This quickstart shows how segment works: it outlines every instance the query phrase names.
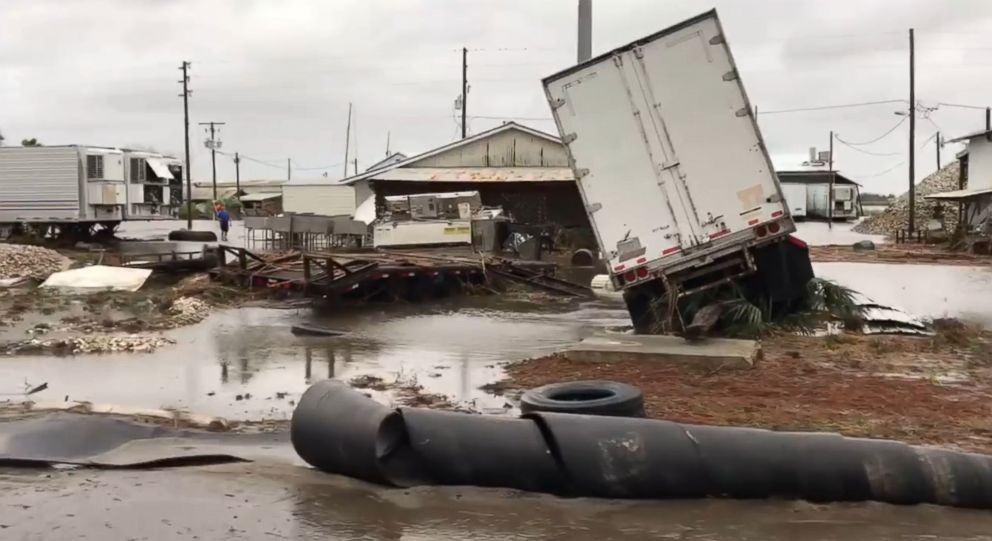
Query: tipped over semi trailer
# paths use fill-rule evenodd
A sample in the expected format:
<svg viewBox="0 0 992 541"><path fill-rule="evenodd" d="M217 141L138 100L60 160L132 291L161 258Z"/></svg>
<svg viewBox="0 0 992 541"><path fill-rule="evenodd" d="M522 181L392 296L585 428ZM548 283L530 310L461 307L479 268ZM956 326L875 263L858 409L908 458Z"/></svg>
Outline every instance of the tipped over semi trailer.
<svg viewBox="0 0 992 541"><path fill-rule="evenodd" d="M795 227L716 12L711 11L543 79L545 91L614 286L622 292L638 333L658 329L656 306L731 282L762 288L770 300L785 303L802 295L812 273L805 244L790 236Z"/></svg>

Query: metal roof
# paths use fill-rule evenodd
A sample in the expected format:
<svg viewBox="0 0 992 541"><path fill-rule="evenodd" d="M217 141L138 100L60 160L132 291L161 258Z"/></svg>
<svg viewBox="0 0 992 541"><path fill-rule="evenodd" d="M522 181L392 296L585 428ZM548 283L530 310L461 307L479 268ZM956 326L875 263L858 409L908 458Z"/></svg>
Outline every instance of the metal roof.
<svg viewBox="0 0 992 541"><path fill-rule="evenodd" d="M243 202L252 202L263 201L280 198L282 197L282 193L260 192L256 193L251 193L240 197L239 200Z"/></svg>
<svg viewBox="0 0 992 541"><path fill-rule="evenodd" d="M406 180L404 179L386 179L382 177L383 172L393 171L415 162L480 140L505 131L518 130L554 143L561 144L561 138L511 121L491 129L408 158L384 167L340 180L339 184L349 185L365 179L396 180ZM535 180L546 180L544 179L531 179ZM542 168L546 169L556 169L554 168Z"/></svg>
<svg viewBox="0 0 992 541"><path fill-rule="evenodd" d="M925 199L942 200L964 200L988 194L992 194L992 188L977 188L975 189L968 189L943 192L926 195L924 197Z"/></svg>
<svg viewBox="0 0 992 541"><path fill-rule="evenodd" d="M776 172L780 182L787 183L816 184L829 184L831 175L830 171L821 169L817 170L803 169L805 170L781 170ZM856 182L848 178L838 171L833 171L834 184L840 184L861 185Z"/></svg>
<svg viewBox="0 0 992 541"><path fill-rule="evenodd" d="M567 167L462 167L460 168L401 168L384 171L373 176L373 180L389 181L434 182L542 182L554 181L571 182L575 180L572 170Z"/></svg>
<svg viewBox="0 0 992 541"><path fill-rule="evenodd" d="M951 143L963 141L982 136L992 135L992 130L983 129L978 131L954 138L945 140L944 143Z"/></svg>

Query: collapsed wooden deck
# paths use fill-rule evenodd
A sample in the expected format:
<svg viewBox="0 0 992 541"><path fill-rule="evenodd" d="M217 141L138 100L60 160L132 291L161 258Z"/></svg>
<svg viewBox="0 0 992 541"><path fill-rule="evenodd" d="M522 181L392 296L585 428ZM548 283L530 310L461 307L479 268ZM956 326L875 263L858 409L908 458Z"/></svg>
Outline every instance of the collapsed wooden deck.
<svg viewBox="0 0 992 541"><path fill-rule="evenodd" d="M411 301L447 296L469 286L489 287L494 280L512 281L568 297L592 297L590 288L554 278L556 264L546 262L513 260L470 253L452 254L450 249L443 252L437 250L409 252L374 250L336 252L294 252L260 255L241 248L220 246L217 266L209 272L214 279L248 288L264 287L285 289L302 296L332 300L339 299L403 298Z"/></svg>

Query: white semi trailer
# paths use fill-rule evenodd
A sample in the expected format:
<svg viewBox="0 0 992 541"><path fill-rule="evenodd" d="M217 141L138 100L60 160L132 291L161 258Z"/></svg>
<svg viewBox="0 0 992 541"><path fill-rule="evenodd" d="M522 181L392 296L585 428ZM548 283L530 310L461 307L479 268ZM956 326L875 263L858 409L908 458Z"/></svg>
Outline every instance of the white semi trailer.
<svg viewBox="0 0 992 541"><path fill-rule="evenodd" d="M657 327L653 307L721 284L759 274L775 300L798 296L812 274L804 244L789 235L796 230L716 12L711 11L552 75L542 82L615 289L622 290L636 328L640 333Z"/></svg>
<svg viewBox="0 0 992 541"><path fill-rule="evenodd" d="M124 219L127 196L125 175L124 152L115 148L70 145L35 147L0 147L0 225L25 224L74 225L101 224L112 228Z"/></svg>

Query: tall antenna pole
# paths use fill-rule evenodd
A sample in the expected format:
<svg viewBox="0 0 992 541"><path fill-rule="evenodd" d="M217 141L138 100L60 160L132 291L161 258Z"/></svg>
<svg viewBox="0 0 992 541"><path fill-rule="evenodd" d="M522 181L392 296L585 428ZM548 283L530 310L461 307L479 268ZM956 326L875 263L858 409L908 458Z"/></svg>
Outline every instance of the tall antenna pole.
<svg viewBox="0 0 992 541"><path fill-rule="evenodd" d="M240 199L240 159L239 154L237 151L235 154L234 161L236 168L236 191L235 195Z"/></svg>
<svg viewBox="0 0 992 541"><path fill-rule="evenodd" d="M915 56L914 29L910 28L909 33L910 59L910 92L909 117L910 121L909 134L909 190L908 194L909 200L908 229L910 234L915 233L915 131L916 121L915 108L916 104L915 99Z"/></svg>
<svg viewBox="0 0 992 541"><path fill-rule="evenodd" d="M468 90L467 75L467 48L463 47L462 54L462 102L461 131L461 135L463 139L467 137L467 124L466 120L467 116L467 94Z"/></svg>
<svg viewBox="0 0 992 541"><path fill-rule="evenodd" d="M936 154L937 170L939 171L941 168L941 148L942 144L941 135L939 130L936 135Z"/></svg>
<svg viewBox="0 0 992 541"><path fill-rule="evenodd" d="M350 143L351 122L352 112L352 103L349 103L348 117L346 131L346 143L345 147L344 168L344 177L348 176L349 147Z"/></svg>
<svg viewBox="0 0 992 541"><path fill-rule="evenodd" d="M828 229L832 230L832 226L834 215L834 202L835 198L834 189L835 179L833 150L834 144L834 132L830 131L829 156L828 160L829 164L829 195L828 199L829 203L828 218Z"/></svg>
<svg viewBox="0 0 992 541"><path fill-rule="evenodd" d="M386 147L385 155L387 158L390 154L390 137L391 133L387 130L387 134Z"/></svg>
<svg viewBox="0 0 992 541"><path fill-rule="evenodd" d="M185 165L184 169L186 178L186 187L187 229L192 231L192 201L191 182L190 159L189 123L188 100L191 93L188 87L189 79L188 71L191 66L189 61L183 61L181 67L179 68L182 72L182 79L183 93L179 96L183 98L184 120L185 154Z"/></svg>
<svg viewBox="0 0 992 541"><path fill-rule="evenodd" d="M578 28L577 51L577 62L581 63L591 58L592 20L592 4L591 0L578 0Z"/></svg>
<svg viewBox="0 0 992 541"><path fill-rule="evenodd" d="M287 157L287 181L291 181L291 159Z"/></svg>

